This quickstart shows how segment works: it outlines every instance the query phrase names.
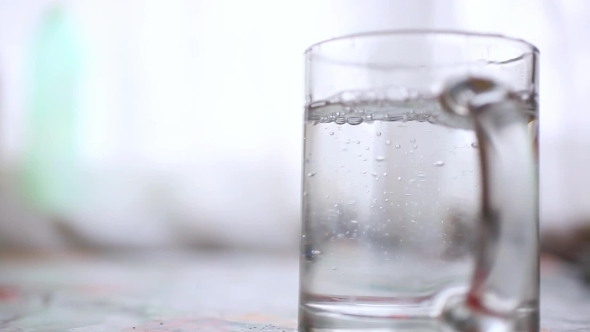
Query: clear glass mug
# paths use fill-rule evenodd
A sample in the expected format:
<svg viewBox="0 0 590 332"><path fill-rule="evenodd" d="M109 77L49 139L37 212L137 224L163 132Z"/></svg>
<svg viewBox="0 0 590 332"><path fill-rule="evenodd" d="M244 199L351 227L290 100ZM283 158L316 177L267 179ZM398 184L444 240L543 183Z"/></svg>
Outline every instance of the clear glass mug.
<svg viewBox="0 0 590 332"><path fill-rule="evenodd" d="M413 329L456 331L538 331L538 255L537 130L538 50L525 41L493 35L440 31L391 31L347 36L315 44L306 51L305 115L299 327L300 331L338 330Z"/></svg>

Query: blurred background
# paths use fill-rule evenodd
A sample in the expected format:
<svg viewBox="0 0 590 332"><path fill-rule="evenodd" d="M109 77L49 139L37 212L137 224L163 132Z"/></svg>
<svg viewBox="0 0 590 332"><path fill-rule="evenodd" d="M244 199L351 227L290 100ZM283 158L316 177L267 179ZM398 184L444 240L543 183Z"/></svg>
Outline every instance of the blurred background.
<svg viewBox="0 0 590 332"><path fill-rule="evenodd" d="M406 1L378 0L305 0L289 1L253 0L88 0L66 1L34 0L0 0L0 249L50 249L79 248L106 250L196 248L295 252L299 240L300 162L302 153L303 51L312 43L339 35L374 30L412 28L445 29L500 33L528 40L541 50L540 98L541 226L546 234L566 233L590 219L590 177L583 172L590 163L590 115L584 101L590 89L587 78L590 73L590 2L584 0Z"/></svg>

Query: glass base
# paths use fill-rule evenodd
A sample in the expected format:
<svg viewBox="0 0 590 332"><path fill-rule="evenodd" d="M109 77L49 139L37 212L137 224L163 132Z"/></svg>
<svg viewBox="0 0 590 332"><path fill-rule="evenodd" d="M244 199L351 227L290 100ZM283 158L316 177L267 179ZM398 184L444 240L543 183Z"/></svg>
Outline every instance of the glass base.
<svg viewBox="0 0 590 332"><path fill-rule="evenodd" d="M308 303L300 306L299 319L299 332L358 331L411 331L470 332L513 332L517 331L530 332L539 332L539 320L538 311L530 308L519 310L514 317L509 318L470 312L463 307L459 301L452 301L453 304L444 307L436 306L406 305L351 304L334 302Z"/></svg>

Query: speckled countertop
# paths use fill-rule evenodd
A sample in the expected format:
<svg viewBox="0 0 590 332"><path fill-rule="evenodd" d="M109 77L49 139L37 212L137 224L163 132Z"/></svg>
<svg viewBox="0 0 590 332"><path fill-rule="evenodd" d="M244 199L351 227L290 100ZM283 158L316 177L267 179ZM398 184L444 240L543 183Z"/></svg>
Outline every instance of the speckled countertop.
<svg viewBox="0 0 590 332"><path fill-rule="evenodd" d="M275 256L256 254L187 254L129 255L97 255L74 253L37 255L7 254L0 257L0 331L44 332L57 331L82 332L107 332L118 331L141 332L172 331L176 332L265 330L269 332L292 331L296 328L298 268L297 257ZM552 331L590 331L590 289L583 286L572 269L556 260L544 259L542 266L542 300L541 305L542 329Z"/></svg>

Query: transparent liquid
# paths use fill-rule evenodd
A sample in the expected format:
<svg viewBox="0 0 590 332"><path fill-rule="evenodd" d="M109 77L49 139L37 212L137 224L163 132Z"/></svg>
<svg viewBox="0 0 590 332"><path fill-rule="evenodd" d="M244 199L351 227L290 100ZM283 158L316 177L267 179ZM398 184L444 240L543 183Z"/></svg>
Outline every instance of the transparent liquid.
<svg viewBox="0 0 590 332"><path fill-rule="evenodd" d="M462 297L470 281L474 266L475 232L481 197L478 142L469 122L454 121L446 117L433 98L418 98L396 101L357 100L315 103L306 109L304 166L300 322L300 330L390 327L394 320L398 327L432 330L431 321L439 316L445 303ZM531 115L530 129L534 136L535 120Z"/></svg>

